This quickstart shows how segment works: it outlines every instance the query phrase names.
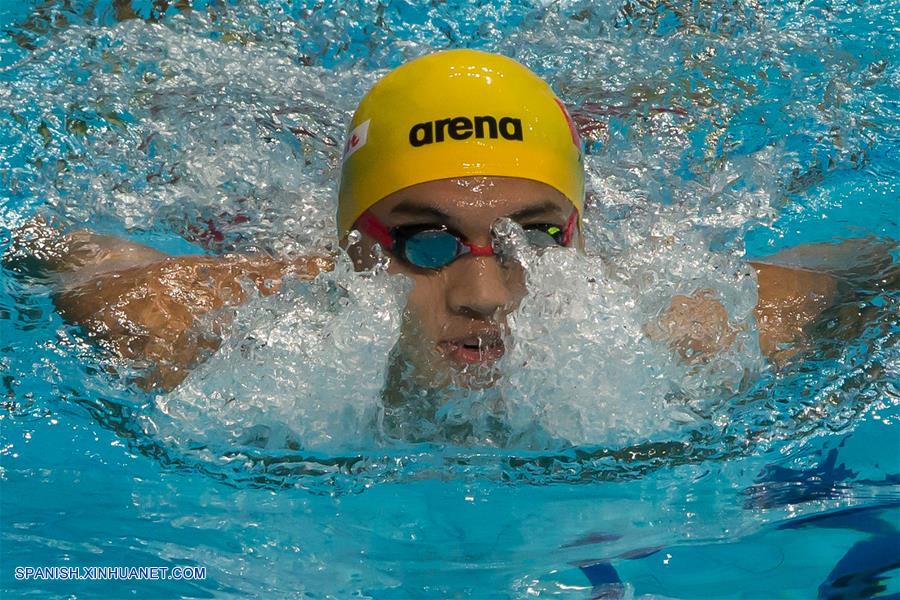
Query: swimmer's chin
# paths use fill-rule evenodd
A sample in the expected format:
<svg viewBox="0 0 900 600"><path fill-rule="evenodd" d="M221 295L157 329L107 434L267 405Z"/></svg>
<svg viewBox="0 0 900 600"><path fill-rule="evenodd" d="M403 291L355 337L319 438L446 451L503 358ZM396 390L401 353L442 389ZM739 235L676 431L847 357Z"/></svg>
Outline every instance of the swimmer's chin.
<svg viewBox="0 0 900 600"><path fill-rule="evenodd" d="M470 389L486 389L495 385L500 378L498 364L506 352L505 344L499 336L489 339L482 336L438 342L436 346L438 361L441 365L440 385L435 387L456 387Z"/></svg>
<svg viewBox="0 0 900 600"><path fill-rule="evenodd" d="M478 390L492 387L500 381L500 359L506 354L506 348L502 341L477 344L467 340L448 341L435 342L429 347L421 348L413 352L408 346L394 354L388 380L388 388L405 388L411 385L414 388L435 390L453 388L458 388Z"/></svg>
<svg viewBox="0 0 900 600"><path fill-rule="evenodd" d="M428 369L428 373L418 372L411 379L417 387L435 390L457 388L475 390L481 390L488 389L496 385L501 379L499 364L495 361L488 361L484 360L473 362L455 360L441 355Z"/></svg>

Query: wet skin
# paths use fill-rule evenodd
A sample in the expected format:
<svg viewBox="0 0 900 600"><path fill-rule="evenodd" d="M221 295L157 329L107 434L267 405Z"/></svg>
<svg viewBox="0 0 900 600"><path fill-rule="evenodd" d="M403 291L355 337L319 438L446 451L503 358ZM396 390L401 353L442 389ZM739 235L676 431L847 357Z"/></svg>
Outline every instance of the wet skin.
<svg viewBox="0 0 900 600"><path fill-rule="evenodd" d="M392 255L388 272L408 276L413 284L408 300L399 347L399 359L413 367L407 375L415 378L417 384L429 387L443 387L450 382L473 387L478 379L487 385L491 380L489 366L503 356L505 350L502 338L508 314L514 310L526 293L523 270L517 263L492 256L466 255L438 270L417 268ZM542 183L518 178L478 177L429 182L404 189L381 200L369 210L389 228L410 225L445 225L459 234L468 242L481 246L491 246L490 226L505 216L525 227L532 224L549 224L563 227L575 207L558 191ZM375 239L365 235L350 251L358 269L371 268Z"/></svg>
<svg viewBox="0 0 900 600"><path fill-rule="evenodd" d="M20 236L13 252L58 277L56 303L65 318L84 327L91 336L105 341L116 355L149 363L147 375L137 383L148 389L170 390L181 382L190 370L219 347L219 331L228 321L228 309L247 300L240 282L250 282L263 296L278 291L281 277L288 273L310 279L333 266L330 257L305 258L290 262L263 256L165 256L145 246L79 231L62 238L53 230ZM426 387L440 387L452 382L468 386L490 385L493 376L491 366L504 352L501 335L508 317L526 293L521 266L502 263L496 256L465 256L439 270L420 269L392 259L388 270L413 280L396 357L412 366L403 375ZM490 245L490 227L498 218L509 217L526 227L540 222L563 226L573 207L560 193L542 183L518 178L481 177L436 181L413 186L386 197L369 210L389 227L413 224L440 224L452 227L472 244ZM827 273L754 261L758 277L759 300L755 312L763 351L776 362L794 353L806 325L834 301L837 284ZM733 336L724 307L705 290L689 296L676 296L656 322L647 325L647 335L668 345L686 361L703 360L731 343ZM366 236L349 250L358 268L371 267L374 241ZM581 246L579 234L573 243Z"/></svg>

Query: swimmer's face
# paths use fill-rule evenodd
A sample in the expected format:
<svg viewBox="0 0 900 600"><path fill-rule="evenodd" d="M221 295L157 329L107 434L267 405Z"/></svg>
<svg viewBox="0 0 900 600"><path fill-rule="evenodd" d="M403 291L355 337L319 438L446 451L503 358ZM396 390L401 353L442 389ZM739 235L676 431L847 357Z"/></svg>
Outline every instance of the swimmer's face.
<svg viewBox="0 0 900 600"><path fill-rule="evenodd" d="M475 256L468 254L437 270L418 268L391 256L389 272L407 275L413 283L406 310L399 348L400 358L412 368L410 374L420 386L441 387L454 383L468 387L483 387L492 383L496 375L492 366L505 352L502 336L509 313L515 309L526 293L522 268L513 261L501 261L495 256ZM388 196L368 210L389 228L426 225L445 226L461 235L467 242L481 246L491 246L491 226L499 219L507 217L523 225L550 224L563 227L574 209L566 197L546 184L526 179L502 177L469 177L429 182L409 187ZM374 262L371 254L376 241L367 235L350 250L358 269L370 268Z"/></svg>

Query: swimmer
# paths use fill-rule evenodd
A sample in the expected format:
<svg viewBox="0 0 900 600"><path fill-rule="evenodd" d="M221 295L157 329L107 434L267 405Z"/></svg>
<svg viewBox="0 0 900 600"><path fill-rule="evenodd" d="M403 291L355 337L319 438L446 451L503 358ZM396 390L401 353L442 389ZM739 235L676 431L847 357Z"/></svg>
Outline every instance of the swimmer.
<svg viewBox="0 0 900 600"><path fill-rule="evenodd" d="M338 237L359 271L374 266L379 245L390 259L388 273L405 275L413 281L396 354L416 384L436 388L458 381L458 374L496 362L504 353L505 321L526 293L523 268L501 252L491 228L501 219L510 219L522 226L526 240L535 247L562 246L583 249L584 169L581 143L574 122L549 86L524 66L506 57L469 50L452 50L421 57L394 70L375 85L362 100L350 124L344 152L338 204ZM54 300L63 316L106 342L117 355L152 366L140 383L145 389L171 390L220 346L221 324L209 317L246 301L246 281L262 295L276 293L285 274L311 279L334 265L328 254L289 261L265 256L168 256L142 245L81 230L62 237L41 221L19 231L14 254L44 272L57 274L60 288ZM755 310L761 348L773 361L782 359L812 321L836 299L837 281L826 272L776 264L778 258L751 263L758 277L759 300ZM657 322L647 325L646 335L670 345L685 360L700 360L727 346L733 336L725 309L710 293L700 290L689 296L676 296ZM829 249L823 245L807 250L810 255Z"/></svg>

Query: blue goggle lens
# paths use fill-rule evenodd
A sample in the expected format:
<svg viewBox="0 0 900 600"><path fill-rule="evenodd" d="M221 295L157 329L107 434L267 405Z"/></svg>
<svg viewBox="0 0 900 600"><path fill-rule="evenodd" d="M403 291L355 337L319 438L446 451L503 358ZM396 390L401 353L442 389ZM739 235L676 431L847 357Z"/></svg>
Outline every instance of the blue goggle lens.
<svg viewBox="0 0 900 600"><path fill-rule="evenodd" d="M413 265L421 268L434 269L445 266L457 258L459 254L459 243L456 237L447 231L435 230L420 232L415 234L406 239L403 245L403 251L404 259Z"/></svg>

